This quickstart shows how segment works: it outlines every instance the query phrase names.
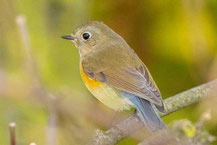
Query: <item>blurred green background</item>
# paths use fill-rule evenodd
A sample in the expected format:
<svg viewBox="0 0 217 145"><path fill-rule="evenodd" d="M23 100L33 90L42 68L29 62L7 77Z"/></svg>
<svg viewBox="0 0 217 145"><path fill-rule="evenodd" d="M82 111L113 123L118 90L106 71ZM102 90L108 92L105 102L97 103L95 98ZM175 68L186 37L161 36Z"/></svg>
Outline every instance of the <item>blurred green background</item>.
<svg viewBox="0 0 217 145"><path fill-rule="evenodd" d="M121 35L136 52L148 67L156 82L164 98L171 96L216 78L217 72L217 0L160 0L156 1L148 0L109 0L105 1L101 0L0 0L0 144L9 144L9 137L8 124L15 121L17 125L16 129L17 141L20 144L28 144L34 141L39 145L55 143L56 144L69 144L67 145L85 144L93 134L96 128L106 129L128 116L132 112L117 113L103 105L92 96L85 87L80 77L79 66L79 55L77 50L72 43L61 39L60 36L70 33L79 25L89 20L93 20L102 21ZM175 120L186 118L196 123L201 114L208 110L212 111L212 119L204 125L215 137L217 134L217 114L215 105L217 101L216 96L205 100L162 118L168 124ZM136 143L143 138L133 135L119 144L132 145ZM22 18L26 19L26 25L19 26L22 22ZM27 33L22 31L23 26ZM50 139L53 137L57 138L54 140Z"/></svg>

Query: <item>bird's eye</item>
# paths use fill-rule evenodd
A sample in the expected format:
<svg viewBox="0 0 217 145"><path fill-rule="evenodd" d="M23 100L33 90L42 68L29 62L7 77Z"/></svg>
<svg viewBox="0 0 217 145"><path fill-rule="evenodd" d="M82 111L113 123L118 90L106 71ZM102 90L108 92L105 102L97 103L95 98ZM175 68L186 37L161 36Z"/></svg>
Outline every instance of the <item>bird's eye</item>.
<svg viewBox="0 0 217 145"><path fill-rule="evenodd" d="M85 32L85 34L84 32L82 36L84 40L88 40L91 36L90 33Z"/></svg>

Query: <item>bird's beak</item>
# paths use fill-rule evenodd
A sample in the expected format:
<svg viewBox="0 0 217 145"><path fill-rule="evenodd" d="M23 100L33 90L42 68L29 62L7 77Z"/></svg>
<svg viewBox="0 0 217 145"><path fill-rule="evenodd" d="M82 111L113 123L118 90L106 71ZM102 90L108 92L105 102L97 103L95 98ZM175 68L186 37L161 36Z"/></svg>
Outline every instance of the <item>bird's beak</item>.
<svg viewBox="0 0 217 145"><path fill-rule="evenodd" d="M69 35L63 35L65 36L61 36L61 38L70 40L74 40L75 38L73 36Z"/></svg>

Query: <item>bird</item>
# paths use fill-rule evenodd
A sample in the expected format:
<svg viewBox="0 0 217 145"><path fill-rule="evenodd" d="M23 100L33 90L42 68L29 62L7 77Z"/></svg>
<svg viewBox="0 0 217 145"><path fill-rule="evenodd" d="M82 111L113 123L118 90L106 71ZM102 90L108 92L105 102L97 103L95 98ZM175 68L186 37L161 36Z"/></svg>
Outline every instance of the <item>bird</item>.
<svg viewBox="0 0 217 145"><path fill-rule="evenodd" d="M166 128L165 124L160 117L155 108L161 112L165 112L165 108L163 102L162 96L158 88L145 64L142 61L135 52L119 34L118 34L101 21L88 21L77 27L70 35L66 35L60 36L64 39L71 40L75 45L79 52L80 58L80 71L81 77L86 86L91 93L100 101L107 106L117 111L122 111L131 109L133 107L137 110L142 121L145 127L149 132L153 133Z"/></svg>

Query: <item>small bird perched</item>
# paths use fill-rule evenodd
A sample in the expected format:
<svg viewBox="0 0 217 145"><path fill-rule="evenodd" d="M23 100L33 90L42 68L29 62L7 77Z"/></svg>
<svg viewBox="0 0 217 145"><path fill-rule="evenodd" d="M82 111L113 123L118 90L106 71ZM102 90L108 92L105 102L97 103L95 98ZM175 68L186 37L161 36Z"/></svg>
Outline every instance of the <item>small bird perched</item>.
<svg viewBox="0 0 217 145"><path fill-rule="evenodd" d="M61 36L65 39L72 40L79 51L80 57L80 70L81 76L86 86L93 95L104 104L117 111L128 110L133 106L139 111L141 118L144 123L145 127L151 132L166 128L165 125L153 107L154 104L159 111L164 112L164 106L160 92L150 74L147 68L134 51L126 42L122 37L115 32L102 22L94 21L90 21L78 27L71 35Z"/></svg>

